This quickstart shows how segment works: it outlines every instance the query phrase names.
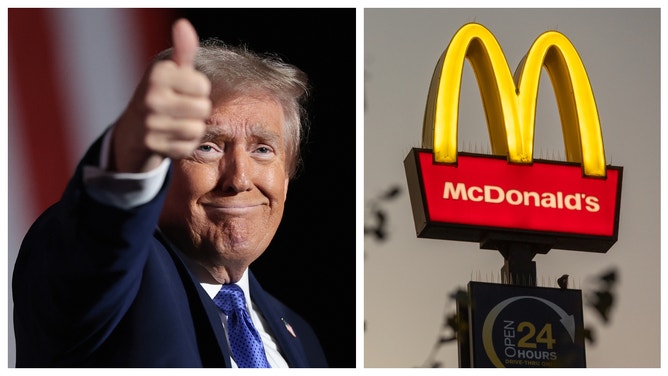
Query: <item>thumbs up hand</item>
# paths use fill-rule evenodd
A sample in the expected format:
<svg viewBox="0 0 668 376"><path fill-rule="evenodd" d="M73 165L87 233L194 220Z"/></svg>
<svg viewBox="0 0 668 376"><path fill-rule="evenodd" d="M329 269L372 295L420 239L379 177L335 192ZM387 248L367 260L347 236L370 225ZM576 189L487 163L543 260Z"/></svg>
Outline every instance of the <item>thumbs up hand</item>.
<svg viewBox="0 0 668 376"><path fill-rule="evenodd" d="M160 61L152 65L145 74L128 105L115 124L111 148L110 169L119 172L145 172L154 169L166 158L179 159L189 156L199 144L206 128L205 121L211 110L210 92L211 84L204 74L194 69L194 58L199 46L198 37L194 28L186 19L180 19L174 23L172 31L173 51L169 60Z"/></svg>
<svg viewBox="0 0 668 376"><path fill-rule="evenodd" d="M171 58L178 66L185 67L189 67L193 68L193 64L195 55L199 46L199 42L196 32L191 24L186 19L179 19L173 26L172 34L173 50Z"/></svg>

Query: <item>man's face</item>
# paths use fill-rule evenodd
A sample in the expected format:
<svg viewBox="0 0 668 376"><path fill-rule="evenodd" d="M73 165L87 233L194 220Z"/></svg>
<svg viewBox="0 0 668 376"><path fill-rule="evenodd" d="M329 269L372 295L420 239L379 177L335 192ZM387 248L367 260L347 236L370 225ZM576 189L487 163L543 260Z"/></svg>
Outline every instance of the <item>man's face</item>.
<svg viewBox="0 0 668 376"><path fill-rule="evenodd" d="M172 180L160 220L160 227L181 250L205 268L219 282L235 282L250 263L262 254L275 234L282 217L289 179L287 174L282 109L277 102L266 96L242 96L214 101L212 114L208 121L206 136L190 158L175 161Z"/></svg>

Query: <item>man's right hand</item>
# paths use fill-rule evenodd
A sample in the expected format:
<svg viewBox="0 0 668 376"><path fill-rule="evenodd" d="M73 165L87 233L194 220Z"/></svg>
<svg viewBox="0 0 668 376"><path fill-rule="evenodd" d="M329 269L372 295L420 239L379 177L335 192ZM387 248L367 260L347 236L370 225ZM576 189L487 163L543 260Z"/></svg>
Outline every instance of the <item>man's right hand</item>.
<svg viewBox="0 0 668 376"><path fill-rule="evenodd" d="M173 50L170 60L159 61L151 66L145 74L126 109L115 124L112 139L110 165L109 169L118 172L145 172L154 169L166 158L179 159L189 156L199 144L206 128L205 121L210 114L211 108L210 94L211 84L204 74L194 69L194 57L199 46L198 37L194 28L186 19L180 19L174 23L172 31Z"/></svg>

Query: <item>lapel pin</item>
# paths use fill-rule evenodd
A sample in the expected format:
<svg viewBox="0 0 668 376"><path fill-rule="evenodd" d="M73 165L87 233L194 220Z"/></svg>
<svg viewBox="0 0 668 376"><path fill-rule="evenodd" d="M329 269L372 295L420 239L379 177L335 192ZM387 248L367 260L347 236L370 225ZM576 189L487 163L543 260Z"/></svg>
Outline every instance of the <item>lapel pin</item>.
<svg viewBox="0 0 668 376"><path fill-rule="evenodd" d="M281 318L281 319L285 326L288 332L295 338L297 338L297 336L292 327L284 318Z"/></svg>

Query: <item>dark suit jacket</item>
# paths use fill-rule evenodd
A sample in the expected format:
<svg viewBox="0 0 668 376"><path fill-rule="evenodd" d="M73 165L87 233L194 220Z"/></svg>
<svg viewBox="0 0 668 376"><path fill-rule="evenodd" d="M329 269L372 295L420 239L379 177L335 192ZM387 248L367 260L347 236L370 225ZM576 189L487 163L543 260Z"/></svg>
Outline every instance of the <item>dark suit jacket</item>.
<svg viewBox="0 0 668 376"><path fill-rule="evenodd" d="M155 229L168 184L169 176L157 197L148 203L129 210L122 210L98 203L86 194L82 181L82 166L98 164L100 144L99 139L80 163L61 200L44 212L33 225L25 237L14 268L13 287L17 367L230 367L229 350L216 306L187 269L179 255ZM263 290L253 275L249 272L249 284L253 300L265 318L270 329L290 367L326 367L326 361L320 345L310 326L297 315ZM296 337L287 329L288 323Z"/></svg>

